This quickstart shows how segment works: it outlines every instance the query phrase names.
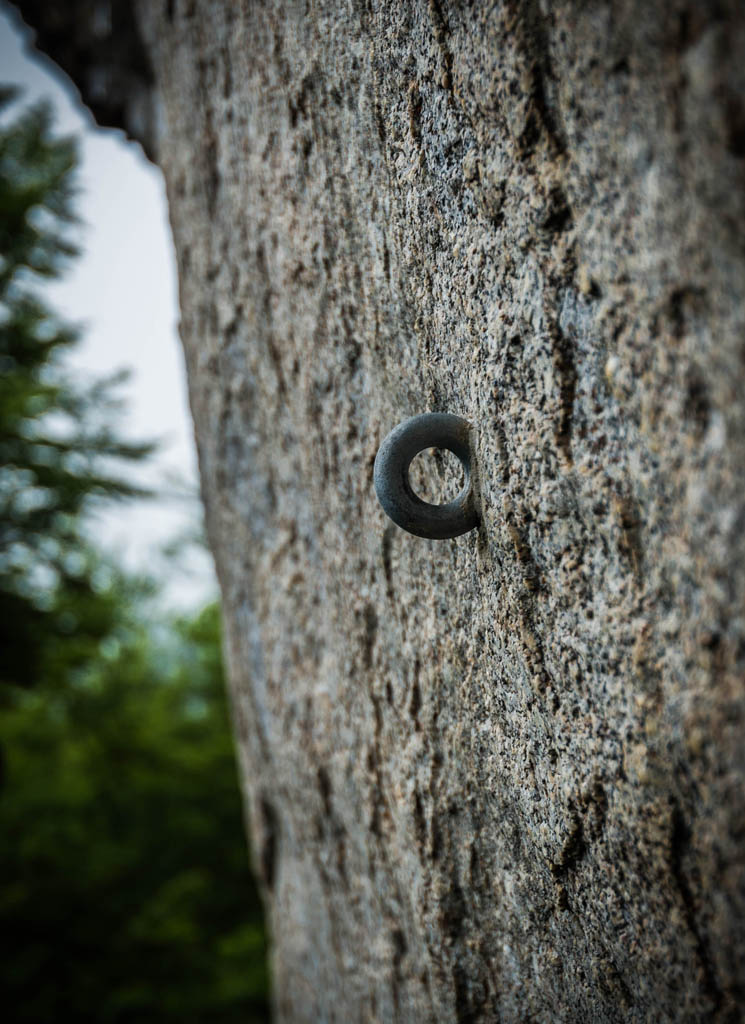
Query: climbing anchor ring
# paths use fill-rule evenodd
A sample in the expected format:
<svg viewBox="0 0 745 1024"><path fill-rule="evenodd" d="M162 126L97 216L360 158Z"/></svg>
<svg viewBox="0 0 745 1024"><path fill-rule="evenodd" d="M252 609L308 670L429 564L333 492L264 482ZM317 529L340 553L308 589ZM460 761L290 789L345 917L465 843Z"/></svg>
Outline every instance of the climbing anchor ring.
<svg viewBox="0 0 745 1024"><path fill-rule="evenodd" d="M424 413L407 419L394 428L383 441L376 456L374 468L374 485L379 502L386 513L399 527L416 536L431 539L445 539L457 537L477 527L478 519L473 491L468 421L458 416L446 413ZM463 466L465 477L464 486L455 499L443 505L435 505L424 501L414 493L409 480L409 468L417 453L433 447L446 449L454 453Z"/></svg>

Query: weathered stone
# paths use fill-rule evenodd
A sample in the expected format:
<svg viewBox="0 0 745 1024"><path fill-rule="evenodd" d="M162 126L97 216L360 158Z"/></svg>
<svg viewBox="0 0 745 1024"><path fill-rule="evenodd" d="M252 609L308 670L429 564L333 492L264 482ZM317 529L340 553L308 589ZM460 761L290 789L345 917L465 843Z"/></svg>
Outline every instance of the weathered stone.
<svg viewBox="0 0 745 1024"><path fill-rule="evenodd" d="M209 531L224 595L228 654L242 772L274 936L275 1002L284 1021L738 1021L745 1012L745 244L745 8L739 3L558 2L243 2L143 2L137 17L162 112L157 150L166 176L180 272L182 323ZM381 439L401 419L427 409L458 413L474 425L482 521L479 532L437 543L412 538L387 522L372 490L372 462Z"/></svg>

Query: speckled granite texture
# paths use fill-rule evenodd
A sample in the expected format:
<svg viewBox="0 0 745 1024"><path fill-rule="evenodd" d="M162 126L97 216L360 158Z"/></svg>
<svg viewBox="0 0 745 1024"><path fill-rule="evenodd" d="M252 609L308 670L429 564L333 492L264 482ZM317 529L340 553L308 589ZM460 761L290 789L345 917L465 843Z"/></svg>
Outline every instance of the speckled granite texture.
<svg viewBox="0 0 745 1024"><path fill-rule="evenodd" d="M430 2L142 0L137 21L154 76L158 158L166 174L180 273L182 323L209 529L225 600L229 663L242 770L274 937L275 1003L279 1022L737 1022L745 1017L745 6L739 2ZM480 531L449 541L419 541L389 524L375 499L371 470L379 441L404 417L427 410L458 412L474 425L482 520ZM456 490L449 466L430 457L418 485L443 498Z"/></svg>

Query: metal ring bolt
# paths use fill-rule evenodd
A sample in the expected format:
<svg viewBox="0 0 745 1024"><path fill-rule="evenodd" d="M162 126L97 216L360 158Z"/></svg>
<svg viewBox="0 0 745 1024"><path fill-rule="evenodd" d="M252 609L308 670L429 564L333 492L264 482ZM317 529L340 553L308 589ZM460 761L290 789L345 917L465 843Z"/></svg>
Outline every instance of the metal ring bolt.
<svg viewBox="0 0 745 1024"><path fill-rule="evenodd" d="M407 419L392 430L382 443L376 457L374 469L374 485L380 503L387 515L400 527L412 534L429 539L445 539L459 536L477 527L478 521L471 476L471 454L468 422L459 416L445 413L425 413ZM464 487L454 500L442 505L434 505L424 501L414 493L409 480L409 468L416 455L422 451L433 447L447 449L455 454L463 466L465 477Z"/></svg>

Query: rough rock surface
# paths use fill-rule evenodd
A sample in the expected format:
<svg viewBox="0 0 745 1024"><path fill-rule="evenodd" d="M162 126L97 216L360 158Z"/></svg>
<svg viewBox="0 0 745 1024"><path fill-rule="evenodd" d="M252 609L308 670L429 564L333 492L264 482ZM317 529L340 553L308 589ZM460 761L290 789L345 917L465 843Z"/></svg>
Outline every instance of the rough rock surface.
<svg viewBox="0 0 745 1024"><path fill-rule="evenodd" d="M182 323L209 531L224 595L229 663L242 770L274 938L275 1002L279 1021L735 1022L745 1018L745 64L745 7L739 2L458 2L141 0L137 16L160 106L157 154L167 179L180 272ZM482 515L480 530L450 542L413 539L385 521L370 480L377 445L396 422L426 409L456 412L472 422ZM450 465L422 460L419 485L442 498L455 488Z"/></svg>

